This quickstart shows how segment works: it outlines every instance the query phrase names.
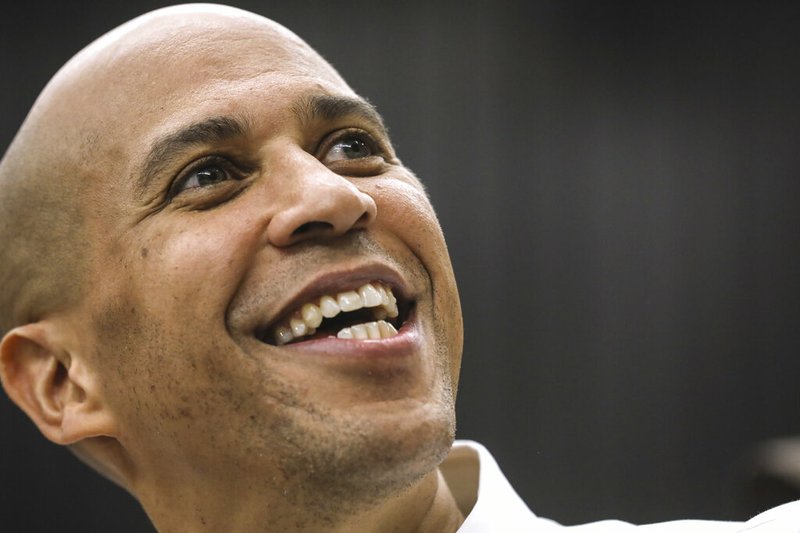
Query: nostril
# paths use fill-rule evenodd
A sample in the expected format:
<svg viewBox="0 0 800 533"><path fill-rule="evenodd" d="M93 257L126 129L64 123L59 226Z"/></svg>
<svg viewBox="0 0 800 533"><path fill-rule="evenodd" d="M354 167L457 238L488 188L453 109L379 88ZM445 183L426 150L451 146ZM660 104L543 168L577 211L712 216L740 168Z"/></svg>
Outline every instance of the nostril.
<svg viewBox="0 0 800 533"><path fill-rule="evenodd" d="M334 226L330 223L322 221L311 221L301 225L292 232L292 236L297 236L309 233L315 231L323 231L333 229Z"/></svg>

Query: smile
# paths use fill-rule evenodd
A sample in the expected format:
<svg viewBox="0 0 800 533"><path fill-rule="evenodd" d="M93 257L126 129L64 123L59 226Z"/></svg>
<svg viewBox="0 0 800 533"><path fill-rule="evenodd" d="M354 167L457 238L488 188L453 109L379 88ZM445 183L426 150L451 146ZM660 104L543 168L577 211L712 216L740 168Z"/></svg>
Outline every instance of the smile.
<svg viewBox="0 0 800 533"><path fill-rule="evenodd" d="M280 346L321 337L336 337L341 339L376 340L391 338L398 334L397 327L402 324L406 305L400 305L390 286L374 280L355 289L321 296L300 306L275 325L258 335L259 339L268 344Z"/></svg>

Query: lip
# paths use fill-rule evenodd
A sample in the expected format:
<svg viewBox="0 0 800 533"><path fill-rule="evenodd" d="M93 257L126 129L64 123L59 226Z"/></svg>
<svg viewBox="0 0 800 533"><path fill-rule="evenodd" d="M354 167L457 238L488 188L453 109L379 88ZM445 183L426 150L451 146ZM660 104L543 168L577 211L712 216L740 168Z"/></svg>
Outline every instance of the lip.
<svg viewBox="0 0 800 533"><path fill-rule="evenodd" d="M409 286L404 277L394 269L384 264L370 264L346 269L332 270L320 274L315 277L281 306L269 322L260 324L256 327L256 331L267 331L275 327L277 323L304 304L319 298L327 294L333 294L356 289L365 283L378 282L391 286L396 298L411 302L416 299L414 294L410 294ZM323 338L296 344L304 346L312 342L328 340ZM281 348L288 348L291 344ZM378 343L383 341L372 341Z"/></svg>

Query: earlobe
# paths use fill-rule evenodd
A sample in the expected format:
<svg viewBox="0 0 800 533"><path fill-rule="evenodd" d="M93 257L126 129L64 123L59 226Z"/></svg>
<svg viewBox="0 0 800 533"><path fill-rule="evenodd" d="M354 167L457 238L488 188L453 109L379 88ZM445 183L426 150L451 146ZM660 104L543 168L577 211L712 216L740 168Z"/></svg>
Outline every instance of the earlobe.
<svg viewBox="0 0 800 533"><path fill-rule="evenodd" d="M85 371L83 362L61 344L52 324L38 322L17 327L9 332L0 343L0 378L8 395L31 419L48 439L58 444L71 444L88 437L113 434L113 419L105 408L96 391L91 378Z"/></svg>

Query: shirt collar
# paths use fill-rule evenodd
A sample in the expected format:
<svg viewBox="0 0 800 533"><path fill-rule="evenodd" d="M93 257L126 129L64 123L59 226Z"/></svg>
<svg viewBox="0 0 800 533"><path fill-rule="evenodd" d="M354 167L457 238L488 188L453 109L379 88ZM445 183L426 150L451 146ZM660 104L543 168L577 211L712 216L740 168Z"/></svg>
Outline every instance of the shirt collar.
<svg viewBox="0 0 800 533"><path fill-rule="evenodd" d="M537 518L512 488L488 450L477 442L460 440L455 442L448 456L439 468L466 520L458 531L462 533L475 533L491 531L530 531L530 525L534 522L552 522Z"/></svg>

